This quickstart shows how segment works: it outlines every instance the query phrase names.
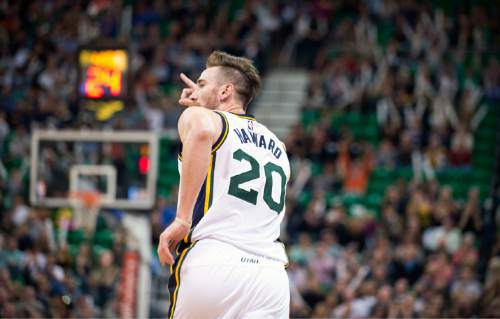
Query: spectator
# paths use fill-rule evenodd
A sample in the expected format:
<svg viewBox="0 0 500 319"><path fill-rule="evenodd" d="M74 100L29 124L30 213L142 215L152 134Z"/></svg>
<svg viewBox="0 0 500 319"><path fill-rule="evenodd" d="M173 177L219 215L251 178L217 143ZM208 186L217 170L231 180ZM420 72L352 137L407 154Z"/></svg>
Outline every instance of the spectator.
<svg viewBox="0 0 500 319"><path fill-rule="evenodd" d="M479 189L475 187L470 189L468 193L468 198L463 210L459 223L459 227L465 232L470 231L478 234L481 228L481 210L479 196Z"/></svg>
<svg viewBox="0 0 500 319"><path fill-rule="evenodd" d="M473 271L470 267L466 266L467 267L463 267L460 273L460 277L453 282L451 286L451 297L456 307L454 310L459 313L455 313L454 315L466 317L472 315L473 309L474 306L480 297L482 292L482 288L479 282L474 278Z"/></svg>
<svg viewBox="0 0 500 319"><path fill-rule="evenodd" d="M293 250L290 251L290 259L295 262L300 263L306 263L313 257L314 253L313 248L310 237L308 233L300 233L299 238L298 245L293 247Z"/></svg>
<svg viewBox="0 0 500 319"><path fill-rule="evenodd" d="M500 312L500 304L498 298L499 293L500 289L500 260L498 256L491 259L488 267L488 271L485 284L484 291L480 305L480 312L481 316L488 317L493 317Z"/></svg>
<svg viewBox="0 0 500 319"><path fill-rule="evenodd" d="M315 274L321 282L327 285L331 285L331 279L334 274L335 262L333 256L329 255L327 249L328 249L325 243L320 242L316 247L316 252L309 263L309 267Z"/></svg>
<svg viewBox="0 0 500 319"><path fill-rule="evenodd" d="M452 137L450 156L450 165L455 166L462 167L467 166L471 163L473 144L473 138L471 133L467 131L462 123Z"/></svg>
<svg viewBox="0 0 500 319"><path fill-rule="evenodd" d="M435 251L441 248L445 249L450 253L454 253L458 249L461 242L462 236L460 230L454 226L452 221L450 217L444 219L442 226L433 227L429 228L424 232L423 237L423 243L425 248L430 250Z"/></svg>
<svg viewBox="0 0 500 319"><path fill-rule="evenodd" d="M371 312L371 316L377 318L383 318L388 317L389 313L389 309L390 307L392 295L392 290L390 286L382 286L380 290L377 293L377 299L375 304Z"/></svg>
<svg viewBox="0 0 500 319"><path fill-rule="evenodd" d="M389 169L393 169L396 165L396 158L397 154L393 144L392 143L389 139L384 139L381 143L379 147L379 149L376 155L377 156L376 161L376 166L379 167L384 167Z"/></svg>
<svg viewBox="0 0 500 319"><path fill-rule="evenodd" d="M119 273L119 269L113 264L114 257L111 251L105 251L100 254L99 260L99 266L91 272L90 286L95 292L97 304L101 309L104 307L113 296L113 288L117 281Z"/></svg>

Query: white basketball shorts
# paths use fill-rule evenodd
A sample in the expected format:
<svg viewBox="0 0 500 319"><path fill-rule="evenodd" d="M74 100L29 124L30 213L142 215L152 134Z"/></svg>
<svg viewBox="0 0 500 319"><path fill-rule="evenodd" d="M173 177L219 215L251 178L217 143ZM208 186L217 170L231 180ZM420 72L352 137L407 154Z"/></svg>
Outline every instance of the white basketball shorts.
<svg viewBox="0 0 500 319"><path fill-rule="evenodd" d="M257 318L261 319L272 318L289 318L289 309L290 297L288 277L282 262L277 261L247 253L229 244L211 239L203 239L182 252L178 262L173 269L172 280L175 284L171 292L168 318L226 318L230 319L239 318Z"/></svg>

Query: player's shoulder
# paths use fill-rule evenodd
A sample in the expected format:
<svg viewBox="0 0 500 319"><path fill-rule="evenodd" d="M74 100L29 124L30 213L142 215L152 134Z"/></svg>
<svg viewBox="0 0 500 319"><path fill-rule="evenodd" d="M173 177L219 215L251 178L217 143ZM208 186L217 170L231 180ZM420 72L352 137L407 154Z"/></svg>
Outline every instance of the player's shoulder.
<svg viewBox="0 0 500 319"><path fill-rule="evenodd" d="M203 107L193 106L185 109L182 113L179 120L193 119L200 118L215 117L216 115L217 114L213 111L205 108Z"/></svg>
<svg viewBox="0 0 500 319"><path fill-rule="evenodd" d="M215 139L221 130L221 126L220 121L217 114L211 110L200 107L193 106L184 110L180 117L178 121L178 129L181 140L187 131L198 132L201 134L206 134L211 136Z"/></svg>
<svg viewBox="0 0 500 319"><path fill-rule="evenodd" d="M179 118L178 123L178 127L189 126L196 126L201 129L201 128L209 126L214 127L218 127L219 116L214 111L207 109L203 107L192 106L184 110Z"/></svg>

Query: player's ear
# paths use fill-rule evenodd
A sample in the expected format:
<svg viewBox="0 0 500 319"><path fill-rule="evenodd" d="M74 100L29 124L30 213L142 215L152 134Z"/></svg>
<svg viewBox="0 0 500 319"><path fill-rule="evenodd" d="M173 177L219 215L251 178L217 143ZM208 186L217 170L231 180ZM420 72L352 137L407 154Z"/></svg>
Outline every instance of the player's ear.
<svg viewBox="0 0 500 319"><path fill-rule="evenodd" d="M219 99L222 101L224 101L228 99L234 92L234 85L230 83L220 86L222 87L219 90Z"/></svg>

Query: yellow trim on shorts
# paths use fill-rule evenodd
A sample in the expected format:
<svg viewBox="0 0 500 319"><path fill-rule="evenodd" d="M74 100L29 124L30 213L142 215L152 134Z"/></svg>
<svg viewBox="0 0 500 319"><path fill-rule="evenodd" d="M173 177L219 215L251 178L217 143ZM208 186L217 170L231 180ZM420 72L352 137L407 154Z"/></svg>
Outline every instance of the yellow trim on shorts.
<svg viewBox="0 0 500 319"><path fill-rule="evenodd" d="M173 318L173 315L175 311L175 307L176 305L178 292L180 285L180 270L183 262L188 251L193 247L195 243L193 242L188 248L183 251L179 259L179 261L175 272L176 286L174 293L172 297L172 301L173 305L171 309L171 313L169 317L169 319Z"/></svg>

